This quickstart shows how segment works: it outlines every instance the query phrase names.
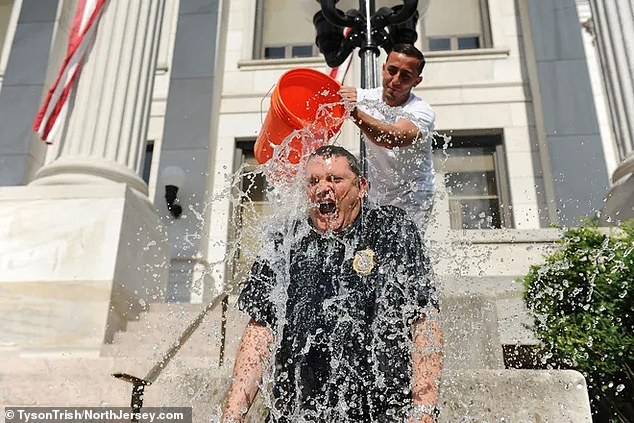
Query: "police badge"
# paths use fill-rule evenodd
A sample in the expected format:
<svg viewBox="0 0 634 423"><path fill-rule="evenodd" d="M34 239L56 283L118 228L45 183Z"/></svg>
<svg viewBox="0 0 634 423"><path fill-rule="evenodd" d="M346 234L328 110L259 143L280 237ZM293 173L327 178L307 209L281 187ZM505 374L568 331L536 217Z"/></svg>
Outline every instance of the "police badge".
<svg viewBox="0 0 634 423"><path fill-rule="evenodd" d="M374 257L375 253L371 249L367 248L356 252L353 261L352 266L355 271L360 275L365 276L370 274L374 267Z"/></svg>

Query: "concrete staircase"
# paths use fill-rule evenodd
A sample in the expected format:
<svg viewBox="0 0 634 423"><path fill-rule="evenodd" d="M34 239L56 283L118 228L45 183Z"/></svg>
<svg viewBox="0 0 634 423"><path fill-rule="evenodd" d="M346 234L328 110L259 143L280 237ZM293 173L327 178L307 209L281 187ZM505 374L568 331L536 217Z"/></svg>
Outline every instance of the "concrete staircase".
<svg viewBox="0 0 634 423"><path fill-rule="evenodd" d="M570 371L507 370L504 364L503 345L536 342L524 324L527 320L521 299L521 287L512 277L492 278L462 277L441 279L446 347L445 367L441 390L442 422L545 422L570 423L591 422L585 381L579 373ZM8 357L0 361L0 405L58 406L129 406L132 386L111 376L114 372L122 372L143 378L202 309L202 305L182 304L151 304L148 310L136 321L128 322L126 331L115 334L113 343L104 345L99 357L80 358L69 356L50 358L31 358ZM153 385L146 388L143 407L174 406L193 407L194 422L217 421L230 379L232 364L242 331L249 319L230 305L227 313L226 360L221 367L218 362L220 349L220 307L209 313ZM261 422L266 412L260 401L249 412L249 422Z"/></svg>
<svg viewBox="0 0 634 423"><path fill-rule="evenodd" d="M142 313L137 321L128 322L126 331L116 333L112 344L105 344L99 357L77 357L66 355L55 357L3 357L0 361L0 404L6 406L99 406L130 407L132 384L113 378L112 373L125 373L141 378L156 364L188 325L204 308L199 304L151 304L146 312ZM217 416L229 383L232 365L242 331L249 318L230 306L227 316L225 354L226 360L219 366L221 314L221 306L209 313L173 359L165 368L154 384L146 387L144 395L144 407L174 406L194 408L194 421L209 421L210 416Z"/></svg>

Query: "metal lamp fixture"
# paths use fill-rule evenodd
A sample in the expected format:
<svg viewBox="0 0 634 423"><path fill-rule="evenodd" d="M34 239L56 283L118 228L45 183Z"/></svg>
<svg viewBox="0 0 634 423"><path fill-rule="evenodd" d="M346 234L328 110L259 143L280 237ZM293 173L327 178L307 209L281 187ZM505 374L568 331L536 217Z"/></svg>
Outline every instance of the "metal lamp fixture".
<svg viewBox="0 0 634 423"><path fill-rule="evenodd" d="M174 166L167 166L161 173L161 179L165 187L165 197L167 205L167 209L174 218L177 219L182 215L182 206L178 203L177 196L179 188L183 186L185 179L185 173L180 167Z"/></svg>
<svg viewBox="0 0 634 423"><path fill-rule="evenodd" d="M334 67L339 66L356 47L360 47L360 57L368 50L377 55L381 46L388 54L394 44L405 43L412 44L417 40L416 25L419 15L417 10L418 0L403 0L403 4L390 7L383 7L374 12L374 0L360 0L359 10L352 9L345 12L335 7L337 0L318 0L322 8L312 17L316 32L316 44L329 66ZM342 31L344 27L352 28L348 37L344 37Z"/></svg>
<svg viewBox="0 0 634 423"><path fill-rule="evenodd" d="M377 70L377 58L380 53L379 46L389 54L395 44L404 43L412 44L417 40L416 25L418 17L418 0L402 0L402 4L391 7L383 7L375 12L375 0L359 0L359 10L352 9L345 12L335 7L338 0L317 0L322 8L313 16L313 21L316 31L316 44L330 67L337 67L342 64L355 48L359 46L359 55L361 59L361 88L374 88L378 85ZM360 159L362 175L367 176L367 165L365 145L360 139ZM343 37L343 28L351 28L347 37Z"/></svg>

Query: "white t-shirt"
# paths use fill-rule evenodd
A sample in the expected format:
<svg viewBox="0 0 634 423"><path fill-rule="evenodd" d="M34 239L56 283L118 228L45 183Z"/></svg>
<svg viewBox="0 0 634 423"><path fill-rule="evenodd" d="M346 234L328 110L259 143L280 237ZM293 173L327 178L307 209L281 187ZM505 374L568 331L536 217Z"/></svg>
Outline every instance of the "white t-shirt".
<svg viewBox="0 0 634 423"><path fill-rule="evenodd" d="M419 215L420 211L428 211L432 204L434 191L435 179L432 157L432 137L435 121L435 114L427 102L412 94L404 105L399 107L388 107L382 100L382 88L357 90L357 104L359 109L382 121L390 124L404 118L415 124L420 129L420 136L409 146L390 149L378 146L364 136L368 162L368 180L370 181L369 198L379 204L390 204L403 208L413 216Z"/></svg>

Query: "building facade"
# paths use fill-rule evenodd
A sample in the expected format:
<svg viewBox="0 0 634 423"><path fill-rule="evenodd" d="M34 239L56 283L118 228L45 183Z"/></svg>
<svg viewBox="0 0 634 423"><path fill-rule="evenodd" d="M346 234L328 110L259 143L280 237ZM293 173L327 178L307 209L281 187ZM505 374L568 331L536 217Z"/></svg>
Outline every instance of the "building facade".
<svg viewBox="0 0 634 423"><path fill-rule="evenodd" d="M312 17L319 7L314 0L148 0L129 7L112 0L106 9L95 44L87 60L66 126L52 147L42 144L30 130L32 119L63 58L69 25L77 1L0 0L0 181L3 199L16 207L5 209L4 233L15 247L30 245L27 212L35 200L47 215L75 188L89 208L71 213L90 215L94 197L120 183L130 188L133 194L121 194L120 225L127 226L129 195L138 199L140 229L131 234L119 233L104 250L114 258L103 279L117 282L117 263L124 262L140 275L162 280L153 284L159 294L138 295L145 300L203 302L235 282L235 265L224 260L236 226L254 217L235 216L237 206L230 195L230 178L236 171L254 166L253 144L269 106L268 95L282 73L297 66L329 71L314 45ZM572 226L600 211L610 184L608 177L631 158L631 142L615 131L617 105L604 71L609 54L600 31L588 32L590 18L601 11L593 2L510 1L502 0L419 1L418 45L428 59L422 84L414 91L436 110L438 192L431 239L522 239L553 225ZM77 260L66 260L77 237L71 217L61 246L53 248L46 234L54 220L32 228L41 238L34 255L11 253L5 261L5 284L53 279L60 283L92 278L89 268L77 273ZM170 214L165 199L168 169L180 168L184 176L177 195L184 212L177 220ZM358 152L358 131L347 122L336 142ZM490 274L520 275L536 256L505 270L492 266ZM136 241L148 254L131 259L121 245ZM258 209L266 209L265 183L250 194ZM359 85L360 62L355 58L344 83ZM36 271L38 264L28 260L53 254L62 257ZM81 252L92 254L88 232L81 232ZM354 0L341 0L337 6L343 10L359 6ZM8 210L25 218L17 230ZM376 6L392 6L395 2L380 0ZM619 114L622 127L630 114ZM148 237L140 242L139 230ZM63 204L63 211L77 206ZM500 264L508 253L500 252Z"/></svg>

